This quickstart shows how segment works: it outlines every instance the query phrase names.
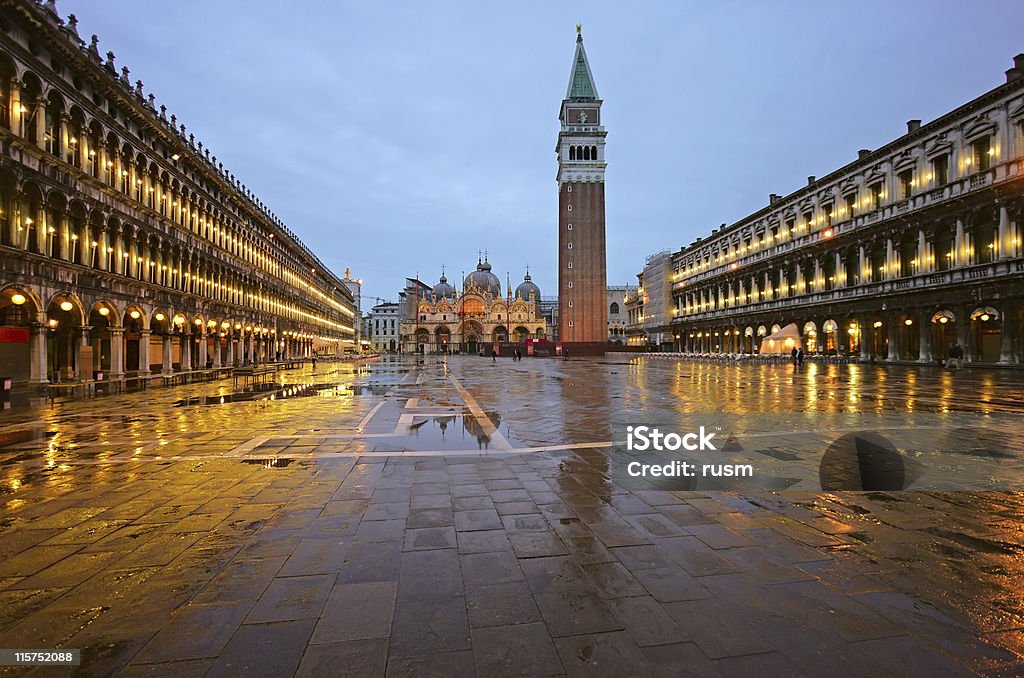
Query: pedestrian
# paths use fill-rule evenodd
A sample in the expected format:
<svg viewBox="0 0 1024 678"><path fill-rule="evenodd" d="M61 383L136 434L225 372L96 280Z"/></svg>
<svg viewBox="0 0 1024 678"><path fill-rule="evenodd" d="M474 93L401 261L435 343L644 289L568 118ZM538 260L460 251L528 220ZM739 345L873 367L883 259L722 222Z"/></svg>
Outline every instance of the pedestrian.
<svg viewBox="0 0 1024 678"><path fill-rule="evenodd" d="M794 347L791 352L791 357L792 363L795 367L797 365L798 351L796 347Z"/></svg>
<svg viewBox="0 0 1024 678"><path fill-rule="evenodd" d="M569 357L569 353L568 349L563 347L562 353L563 357L563 361L568 361Z"/></svg>
<svg viewBox="0 0 1024 678"><path fill-rule="evenodd" d="M492 362L496 362L497 352L495 349L492 349Z"/></svg>
<svg viewBox="0 0 1024 678"><path fill-rule="evenodd" d="M802 366L804 359L804 352L802 347L798 349L796 359L797 357L797 365Z"/></svg>
<svg viewBox="0 0 1024 678"><path fill-rule="evenodd" d="M962 368L964 355L964 349L957 343L952 346L949 352L949 358L948 362L950 369L954 369L958 370Z"/></svg>

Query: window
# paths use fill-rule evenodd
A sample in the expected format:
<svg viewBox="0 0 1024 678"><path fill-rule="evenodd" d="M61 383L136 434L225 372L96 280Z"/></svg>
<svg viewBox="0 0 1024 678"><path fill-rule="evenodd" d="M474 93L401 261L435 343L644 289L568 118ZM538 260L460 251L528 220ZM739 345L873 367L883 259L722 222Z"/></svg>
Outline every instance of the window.
<svg viewBox="0 0 1024 678"><path fill-rule="evenodd" d="M871 195L872 193L871 204L873 205L873 209L880 209L882 198L882 183L878 182L870 187Z"/></svg>
<svg viewBox="0 0 1024 678"><path fill-rule="evenodd" d="M568 262L568 268L571 269L573 268L573 264L570 260L570 262Z"/></svg>
<svg viewBox="0 0 1024 678"><path fill-rule="evenodd" d="M569 289L572 289L573 287L573 283L572 281L568 281L567 285Z"/></svg>
<svg viewBox="0 0 1024 678"><path fill-rule="evenodd" d="M940 187L946 185L948 180L949 154L943 154L932 160L932 170L935 186Z"/></svg>
<svg viewBox="0 0 1024 678"><path fill-rule="evenodd" d="M851 219L854 215L857 201L857 195L855 192L845 196L846 210L846 216Z"/></svg>
<svg viewBox="0 0 1024 678"><path fill-rule="evenodd" d="M568 303L568 305L571 309L574 305L574 304L572 300L571 299Z"/></svg>
<svg viewBox="0 0 1024 678"><path fill-rule="evenodd" d="M567 248L571 250L573 247L573 245L570 241L567 245Z"/></svg>
<svg viewBox="0 0 1024 678"><path fill-rule="evenodd" d="M898 174L898 179L900 191L900 199L904 200L908 199L912 196L914 180L913 179L913 171L909 169Z"/></svg>
<svg viewBox="0 0 1024 678"><path fill-rule="evenodd" d="M568 322L568 326L571 327L574 325L573 320L569 320Z"/></svg>
<svg viewBox="0 0 1024 678"><path fill-rule="evenodd" d="M617 315L619 312L619 306L617 302L613 302L610 306L609 313L613 315Z"/></svg>
<svg viewBox="0 0 1024 678"><path fill-rule="evenodd" d="M570 193L573 191L573 187L572 184L568 184L567 187L566 191Z"/></svg>
<svg viewBox="0 0 1024 678"><path fill-rule="evenodd" d="M810 231L813 221L813 212L808 212L803 215L804 223L806 230Z"/></svg>
<svg viewBox="0 0 1024 678"><path fill-rule="evenodd" d="M569 205L567 205L567 210L568 212L572 212L573 209L571 204Z"/></svg>
<svg viewBox="0 0 1024 678"><path fill-rule="evenodd" d="M979 172L988 170L991 166L991 160L993 153L991 146L990 138L986 136L972 143L973 160L975 167L975 171Z"/></svg>
<svg viewBox="0 0 1024 678"><path fill-rule="evenodd" d="M795 220L791 219L786 221L786 225L787 235L791 238L793 235L795 228Z"/></svg>
<svg viewBox="0 0 1024 678"><path fill-rule="evenodd" d="M567 230L573 230L573 224L569 223L567 226Z"/></svg>
<svg viewBox="0 0 1024 678"><path fill-rule="evenodd" d="M825 204L823 208L825 224L826 227L832 227L833 213L834 208L833 204Z"/></svg>

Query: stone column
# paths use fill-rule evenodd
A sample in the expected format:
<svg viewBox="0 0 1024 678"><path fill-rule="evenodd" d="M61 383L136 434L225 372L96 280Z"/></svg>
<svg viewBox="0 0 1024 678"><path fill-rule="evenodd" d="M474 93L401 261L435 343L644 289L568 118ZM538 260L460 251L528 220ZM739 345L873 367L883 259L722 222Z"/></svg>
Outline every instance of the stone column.
<svg viewBox="0 0 1024 678"><path fill-rule="evenodd" d="M997 242L997 255L998 259L1007 259L1013 255L1014 249L1012 244L1011 229L1008 210L1004 203L999 205L999 216ZM1000 362L1003 362L1001 358Z"/></svg>
<svg viewBox="0 0 1024 678"><path fill-rule="evenodd" d="M228 352L227 359L229 366L236 366L235 350L235 340L231 335L227 335L227 348Z"/></svg>
<svg viewBox="0 0 1024 678"><path fill-rule="evenodd" d="M892 361L899 359L899 341L898 318L891 314L886 320L887 335L888 339L887 360Z"/></svg>
<svg viewBox="0 0 1024 678"><path fill-rule="evenodd" d="M871 346L873 337L874 329L871 324L871 316L863 315L858 318L858 334L860 345L860 362L870 362L871 354Z"/></svg>
<svg viewBox="0 0 1024 678"><path fill-rule="evenodd" d="M960 306L956 311L956 340L959 345L965 352L965 361L973 361L973 356L972 348L970 345L970 332L972 322L970 316L971 309L966 306Z"/></svg>
<svg viewBox="0 0 1024 678"><path fill-rule="evenodd" d="M933 359L933 349L931 345L932 329L931 318L931 314L926 311L919 313L917 321L919 328L919 354L918 361L922 363L930 363Z"/></svg>
<svg viewBox="0 0 1024 678"><path fill-rule="evenodd" d="M885 255L885 272L881 279L886 280L894 278L894 271L896 260L894 251L892 238L886 238Z"/></svg>
<svg viewBox="0 0 1024 678"><path fill-rule="evenodd" d="M139 371L140 375L146 375L150 374L150 350L151 330L144 329L140 331L139 348Z"/></svg>
<svg viewBox="0 0 1024 678"><path fill-rule="evenodd" d="M111 354L111 371L110 378L116 380L124 377L124 327L109 327Z"/></svg>
<svg viewBox="0 0 1024 678"><path fill-rule="evenodd" d="M928 248L925 231L919 228L918 234L917 263L914 272L916 274L929 272L929 265Z"/></svg>
<svg viewBox="0 0 1024 678"><path fill-rule="evenodd" d="M15 135L23 136L23 131L22 127L24 119L21 109L22 104L21 93L22 82L16 78L11 78L10 82L11 114L10 118L11 130Z"/></svg>
<svg viewBox="0 0 1024 678"><path fill-rule="evenodd" d="M192 338L191 334L182 333L181 338L181 352L180 371L190 371L192 368L192 354L191 350Z"/></svg>
<svg viewBox="0 0 1024 678"><path fill-rule="evenodd" d="M220 368L222 365L222 347L221 343L222 339L216 332L213 337L213 368Z"/></svg>
<svg viewBox="0 0 1024 678"><path fill-rule="evenodd" d="M953 266L964 266L968 260L965 251L965 229L962 217L957 217L956 222L954 244L954 255L952 259Z"/></svg>
<svg viewBox="0 0 1024 678"><path fill-rule="evenodd" d="M169 375L173 373L173 366L172 362L173 352L172 347L173 335L169 334L162 335L162 348L163 352L162 367L162 374Z"/></svg>
<svg viewBox="0 0 1024 678"><path fill-rule="evenodd" d="M41 97L34 105L35 115L31 123L36 125L37 146L45 151L46 145L46 101Z"/></svg>
<svg viewBox="0 0 1024 678"><path fill-rule="evenodd" d="M1015 355L1015 347L1017 343L1018 336L1017 309L1015 304L1008 302L1004 304L1000 317L1001 329L1000 364L1012 364L1016 362Z"/></svg>
<svg viewBox="0 0 1024 678"><path fill-rule="evenodd" d="M45 203L41 203L38 212L38 221L35 225L35 243L37 252L50 256L52 255L47 246L47 242L49 238L48 230L49 226L49 216Z"/></svg>
<svg viewBox="0 0 1024 678"><path fill-rule="evenodd" d="M206 369L207 361L208 340L205 332L200 332L198 336L199 343L198 346L198 355L199 369Z"/></svg>
<svg viewBox="0 0 1024 678"><path fill-rule="evenodd" d="M48 328L46 324L40 323L32 323L30 327L30 365L29 384L39 386L49 384L47 373L47 338Z"/></svg>

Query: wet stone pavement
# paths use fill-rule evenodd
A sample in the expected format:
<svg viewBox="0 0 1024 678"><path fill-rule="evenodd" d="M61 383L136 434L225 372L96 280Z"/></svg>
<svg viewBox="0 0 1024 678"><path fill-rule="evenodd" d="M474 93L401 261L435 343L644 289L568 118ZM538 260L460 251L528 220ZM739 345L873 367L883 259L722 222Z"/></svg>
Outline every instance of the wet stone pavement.
<svg viewBox="0 0 1024 678"><path fill-rule="evenodd" d="M0 419L0 648L82 648L79 676L513 676L976 675L1024 674L1024 540L1019 438L1024 399L1021 373L813 365L796 374L787 366L718 365L623 357L601 359L498 361L469 357L410 359L282 372L270 387L235 392L227 381L10 409ZM782 488L751 483L674 489L621 475L622 429L629 422L651 421L666 426L708 413L733 413L737 455L764 462L763 472L787 479ZM923 460L908 491L822 491L811 476L829 439L866 421L885 424L902 454ZM968 453L962 463L947 449L928 456L927 438L956 441ZM71 669L36 668L18 675L67 675ZM978 446L979 430L999 433Z"/></svg>

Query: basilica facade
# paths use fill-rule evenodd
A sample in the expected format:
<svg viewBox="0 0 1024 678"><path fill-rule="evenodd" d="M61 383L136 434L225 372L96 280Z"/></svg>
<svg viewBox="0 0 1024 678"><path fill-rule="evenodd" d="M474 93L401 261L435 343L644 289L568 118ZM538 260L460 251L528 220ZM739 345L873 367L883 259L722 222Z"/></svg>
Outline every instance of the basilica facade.
<svg viewBox="0 0 1024 678"><path fill-rule="evenodd" d="M407 305L410 311L401 323L402 352L487 354L510 344L524 344L529 340L547 339L548 335L547 322L539 310L540 290L527 271L522 282L503 296L500 279L493 273L491 264L484 258L466 277L461 291L457 290L442 273L438 283Z"/></svg>

